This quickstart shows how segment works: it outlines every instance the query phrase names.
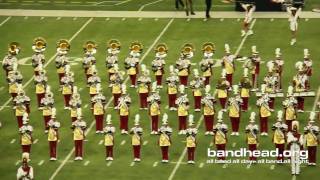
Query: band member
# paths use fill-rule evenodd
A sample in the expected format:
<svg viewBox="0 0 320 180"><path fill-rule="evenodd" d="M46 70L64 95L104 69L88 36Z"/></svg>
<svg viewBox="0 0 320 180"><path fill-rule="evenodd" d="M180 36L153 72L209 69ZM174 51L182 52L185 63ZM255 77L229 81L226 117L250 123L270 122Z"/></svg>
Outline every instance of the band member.
<svg viewBox="0 0 320 180"><path fill-rule="evenodd" d="M169 161L169 148L171 145L171 139L172 129L168 124L168 115L165 113L164 113L162 121L163 122L162 125L158 131L159 131L160 135L159 140L158 142L161 149L162 155L162 162L164 163L168 163Z"/></svg>
<svg viewBox="0 0 320 180"><path fill-rule="evenodd" d="M150 95L149 96L147 100L149 105L149 112L151 119L151 134L158 134L158 129L159 118L161 113L160 106L161 102L161 98L157 89L157 82L153 82L152 85L152 94Z"/></svg>
<svg viewBox="0 0 320 180"><path fill-rule="evenodd" d="M85 131L87 127L87 125L85 121L83 121L82 116L81 109L78 109L77 115L77 120L73 122L71 128L73 131L73 138L75 145L75 161L79 160L83 160L83 142L85 138Z"/></svg>
<svg viewBox="0 0 320 180"><path fill-rule="evenodd" d="M204 86L204 78L199 76L199 73L197 69L194 69L194 78L191 82L190 80L190 86L193 92L194 102L194 108L196 112L200 112L201 110L201 105L202 91L201 91Z"/></svg>
<svg viewBox="0 0 320 180"><path fill-rule="evenodd" d="M277 118L277 122L272 126L273 134L272 142L275 144L276 149L278 149L279 154L277 158L278 161L283 161L284 159L283 153L285 149L286 139L286 135L288 128L288 127L282 120L283 116L283 112L282 111L278 111Z"/></svg>
<svg viewBox="0 0 320 180"><path fill-rule="evenodd" d="M95 59L94 55L97 51L97 46L95 42L91 41L87 41L83 46L84 54L82 65L85 73L87 82L88 82L89 77L92 76L92 72L91 67L96 64L96 57Z"/></svg>
<svg viewBox="0 0 320 180"><path fill-rule="evenodd" d="M12 68L8 74L7 78L8 86L8 91L11 95L13 99L14 98L17 96L18 91L18 87L22 86L23 77L21 73L17 69L18 65L17 63L13 65Z"/></svg>
<svg viewBox="0 0 320 180"><path fill-rule="evenodd" d="M108 78L109 80L112 74L113 74L115 70L114 69L115 65L119 66L118 65L118 54L120 53L121 45L119 41L115 39L111 39L108 43L107 51L106 64L108 74L109 74Z"/></svg>
<svg viewBox="0 0 320 180"><path fill-rule="evenodd" d="M41 101L44 97L48 79L47 80L46 72L43 68L41 63L38 67L37 75L35 75L34 80L36 94L37 98L38 107L40 110L41 105Z"/></svg>
<svg viewBox="0 0 320 180"><path fill-rule="evenodd" d="M158 88L162 88L162 79L164 72L164 67L166 63L165 61L165 57L166 57L168 52L168 48L166 44L162 43L158 45L157 45L155 49L156 55L155 53L155 58L152 62L152 71L154 72L156 81L157 83Z"/></svg>
<svg viewBox="0 0 320 180"><path fill-rule="evenodd" d="M187 122L187 118L189 114L189 100L186 93L185 94L185 89L184 85L180 85L179 88L180 94L178 98L176 99L177 111L179 123L179 135L184 134L186 134Z"/></svg>
<svg viewBox="0 0 320 180"><path fill-rule="evenodd" d="M260 68L261 58L258 51L257 50L256 46L253 46L251 47L252 51L252 57L250 58L252 63L252 68L249 68L251 72L252 78L252 83L254 90L258 90L258 85L259 87L258 81L258 77L260 73Z"/></svg>
<svg viewBox="0 0 320 180"><path fill-rule="evenodd" d="M211 18L210 13L210 12L212 5L212 0L207 0L205 1L206 5L206 16L207 20L209 18Z"/></svg>
<svg viewBox="0 0 320 180"><path fill-rule="evenodd" d="M233 73L235 72L235 68L234 59L236 58L235 55L231 54L229 45L227 44L225 44L225 55L222 59L222 66L226 71L226 79L230 84L231 85L232 85Z"/></svg>
<svg viewBox="0 0 320 180"><path fill-rule="evenodd" d="M127 94L126 86L124 83L122 86L122 94L119 100L118 104L117 109L119 109L120 122L120 126L121 134L128 134L128 123L130 111L131 99L129 95L130 94Z"/></svg>
<svg viewBox="0 0 320 180"><path fill-rule="evenodd" d="M186 88L188 84L188 77L190 72L191 60L194 55L194 48L192 44L186 43L188 44L184 44L184 45L182 48L179 59L176 62L176 67L179 71L178 74L180 82L180 84L184 85Z"/></svg>
<svg viewBox="0 0 320 180"><path fill-rule="evenodd" d="M34 68L34 73L36 77L39 73L39 65L45 66L44 65L45 61L45 57L44 54L43 54L46 49L47 44L46 43L45 39L41 37L37 37L39 38L34 39L32 47L32 49L34 52L34 53L31 58L32 60L32 65Z"/></svg>
<svg viewBox="0 0 320 180"><path fill-rule="evenodd" d="M267 85L263 84L261 86L261 92L262 96L257 100L257 105L259 108L260 124L260 128L261 136L268 136L268 117L272 116L271 115L271 111L272 112L274 111L270 108L269 103L270 100L269 95L266 91L266 86Z"/></svg>
<svg viewBox="0 0 320 180"><path fill-rule="evenodd" d="M292 123L295 119L296 121L297 115L296 109L297 105L297 101L295 97L293 97L293 88L294 87L290 86L288 88L287 98L283 101L282 105L283 104L285 116L285 121L288 127L288 131L292 131L291 130Z"/></svg>
<svg viewBox="0 0 320 180"><path fill-rule="evenodd" d="M276 94L277 91L278 93L279 85L279 76L275 73L274 68L275 64L271 61L270 60L267 64L268 68L268 73L264 78L263 82L266 86L266 87L265 91L270 94ZM274 109L275 101L275 97L271 96L269 96L269 107L272 109Z"/></svg>
<svg viewBox="0 0 320 180"><path fill-rule="evenodd" d="M292 37L290 44L293 45L296 43L296 39L298 27L298 19L302 10L301 8L291 7L288 6L287 9L288 15L289 13L289 18L290 26L289 26L291 31Z"/></svg>
<svg viewBox="0 0 320 180"><path fill-rule="evenodd" d="M226 80L226 71L227 70L223 69L221 74L221 78L219 79L217 84L216 86L216 90L215 95L216 93L219 100L221 107L223 111L226 111L226 106L228 95L228 90L231 89L231 85L230 85L229 81Z"/></svg>
<svg viewBox="0 0 320 180"><path fill-rule="evenodd" d="M122 71L119 71L118 66L118 64L115 64L113 68L113 72L110 78L111 91L113 95L113 102L115 110L118 105L118 100L121 95L121 85L123 82L123 75L126 74Z"/></svg>
<svg viewBox="0 0 320 180"><path fill-rule="evenodd" d="M28 113L24 113L23 118L23 126L22 126L19 128L19 132L21 136L19 137L21 138L20 140L22 149L22 153L29 153L30 155L31 150L31 146L33 142L32 134L33 130L33 128L30 124L29 126L29 117Z"/></svg>
<svg viewBox="0 0 320 180"><path fill-rule="evenodd" d="M53 93L51 91L51 87L48 85L46 88L45 94L44 98L41 99L41 104L40 106L42 110L42 112L45 128L45 133L47 133L49 129L48 123L51 119L52 113L52 108L54 108L54 103Z"/></svg>
<svg viewBox="0 0 320 180"><path fill-rule="evenodd" d="M191 15L195 15L193 7L193 3L192 0L185 0L185 7L186 15L189 16L189 11Z"/></svg>
<svg viewBox="0 0 320 180"><path fill-rule="evenodd" d="M93 109L93 115L95 116L96 126L96 134L103 133L103 123L105 110L106 100L105 96L102 93L102 91L99 84L97 87L97 94L91 98L92 105Z"/></svg>
<svg viewBox="0 0 320 180"><path fill-rule="evenodd" d="M175 9L178 10L179 9L179 5L183 7L181 8L184 8L184 5L183 0L175 0Z"/></svg>
<svg viewBox="0 0 320 180"><path fill-rule="evenodd" d="M73 89L72 95L70 101L69 100L70 112L71 122L73 122L77 120L77 111L80 107L81 109L82 101L80 95L78 92L78 90L77 86L74 86Z"/></svg>
<svg viewBox="0 0 320 180"><path fill-rule="evenodd" d="M205 129L206 129L205 135L213 135L213 127L214 121L215 109L214 104L216 101L214 97L210 92L210 85L206 85L205 88L205 95L206 96L202 97L201 102L203 106L203 113L205 125Z"/></svg>
<svg viewBox="0 0 320 180"><path fill-rule="evenodd" d="M203 73L202 75L205 79L204 84L206 85L210 84L210 77L212 77L212 69L214 64L213 57L213 56L215 52L215 46L213 43L209 42L203 44L202 49L203 53L203 57L201 61L199 62L200 68Z"/></svg>
<svg viewBox="0 0 320 180"><path fill-rule="evenodd" d="M305 72L308 78L309 81L310 79L310 78L312 75L312 68L313 62L310 58L310 54L308 49L304 49L304 57L303 61L304 65L303 64L305 71Z"/></svg>
<svg viewBox="0 0 320 180"><path fill-rule="evenodd" d="M253 4L246 3L248 4L241 3L242 8L245 10L245 17L243 23L243 28L241 32L241 37L243 37L247 34L248 35L252 35L253 33L252 29L248 29L250 28L250 23L251 23L253 18L252 16L256 8L257 7Z"/></svg>
<svg viewBox="0 0 320 180"><path fill-rule="evenodd" d="M17 92L19 92L19 96L15 97L13 101L14 103L15 115L17 120L18 128L21 128L23 125L23 117L25 113L28 113L27 109L26 105L27 106L23 97L24 95L24 91L20 88L18 89L21 89Z"/></svg>
<svg viewBox="0 0 320 180"><path fill-rule="evenodd" d="M59 78L60 85L62 84L61 81L62 77L64 77L65 73L65 68L69 63L69 58L67 56L68 51L69 53L70 48L70 44L67 40L63 39L62 39L58 41L57 46L57 56L55 60L55 64L56 64L57 71Z"/></svg>
<svg viewBox="0 0 320 180"><path fill-rule="evenodd" d="M20 50L20 44L16 42L13 42L8 45L8 53L4 58L2 62L2 66L6 73L6 76L8 76L10 71L14 70L13 69L13 65L18 65L18 60L16 56L19 54Z"/></svg>
<svg viewBox="0 0 320 180"><path fill-rule="evenodd" d="M89 91L90 97L94 97L97 93L97 86L101 85L101 79L98 75L98 72L95 65L92 65L91 68L92 75L88 78Z"/></svg>
<svg viewBox="0 0 320 180"><path fill-rule="evenodd" d="M299 93L303 92L308 91L310 87L307 75L305 73L303 67L303 62L299 61L295 65L298 70L298 72L293 78L293 82L294 91L295 93ZM299 113L304 112L304 97L300 96L297 97L298 104L297 107Z"/></svg>
<svg viewBox="0 0 320 180"><path fill-rule="evenodd" d="M301 165L300 158L300 150L304 149L303 148L303 134L302 136L299 132L299 125L298 121L294 121L292 124L292 131L287 133L287 140L289 149L291 152L291 172L293 176L301 174L300 173L300 163Z"/></svg>
<svg viewBox="0 0 320 180"><path fill-rule="evenodd" d="M64 97L64 109L70 109L70 101L73 89L74 79L74 73L70 70L70 66L66 64L64 76L61 78L62 92L62 93Z"/></svg>
<svg viewBox="0 0 320 180"><path fill-rule="evenodd" d="M303 143L307 146L308 152L308 165L310 166L314 166L316 165L316 161L317 147L319 143L319 137L318 139L319 132L319 128L316 124L315 126L315 116L316 116L315 112L311 112L310 114L309 121L306 127L304 127L304 139L305 143Z"/></svg>
<svg viewBox="0 0 320 180"><path fill-rule="evenodd" d="M167 77L166 82L168 84L167 88L168 98L168 102L169 110L171 111L176 110L176 106L175 102L177 97L178 89L179 79L177 75L177 69L176 71L172 65L170 67L170 75L171 76Z"/></svg>
<svg viewBox="0 0 320 180"><path fill-rule="evenodd" d="M230 97L228 101L228 105L229 115L228 113L231 123L232 127L232 131L231 135L234 136L239 136L239 128L241 116L241 106L243 102L239 94L239 92L238 85L234 85L233 88L234 93L234 97Z"/></svg>
<svg viewBox="0 0 320 180"><path fill-rule="evenodd" d="M143 48L142 44L138 42L132 42L130 47L130 51L129 55L125 60L124 65L125 63L125 67L127 70L127 74L129 75L131 82L131 86L129 87L136 87L136 79L139 72L138 69L140 58Z"/></svg>
<svg viewBox="0 0 320 180"><path fill-rule="evenodd" d="M132 136L131 140L133 148L134 162L139 162L141 161L140 154L141 146L142 142L142 138L143 130L139 123L140 119L140 115L138 114L136 114L135 117L135 123L133 128L131 128L130 133Z"/></svg>
<svg viewBox="0 0 320 180"><path fill-rule="evenodd" d="M28 159L24 158L23 158L22 162L22 166L18 168L17 173L17 180L33 180L34 178L34 174L33 167L29 165L28 164Z"/></svg>
<svg viewBox="0 0 320 180"><path fill-rule="evenodd" d="M189 115L189 127L186 131L186 143L188 158L188 164L193 164L195 163L194 160L195 149L197 144L196 140L196 136L198 132L198 130L195 126L194 121L194 117L193 115Z"/></svg>
<svg viewBox="0 0 320 180"><path fill-rule="evenodd" d="M251 112L249 124L247 125L245 129L246 137L246 142L248 145L248 147L249 151L253 152L253 151L257 150L257 144L259 143L258 139L259 131L258 126L259 125L255 124L255 118L256 114L255 112ZM252 154L253 155L249 157L250 162L251 161L256 161L257 159L257 157Z"/></svg>
<svg viewBox="0 0 320 180"><path fill-rule="evenodd" d="M144 109L146 110L148 106L147 99L147 98L149 94L151 79L149 76L149 70L147 70L145 65L143 64L142 63L141 68L142 73L141 75L138 79L137 83L138 85L138 91L140 99L140 109Z"/></svg>
<svg viewBox="0 0 320 180"><path fill-rule="evenodd" d="M252 88L252 84L248 76L248 68L246 68L245 67L243 76L240 81L240 95L242 100L241 109L241 110L246 112L248 109L249 100L250 94L250 89Z"/></svg>
<svg viewBox="0 0 320 180"><path fill-rule="evenodd" d="M272 62L274 63L273 70L278 78L279 79L278 82L279 80L278 90L282 90L282 77L284 61L282 57L282 54L280 48L276 48L275 53L276 59Z"/></svg>
<svg viewBox="0 0 320 180"><path fill-rule="evenodd" d="M106 161L112 161L113 159L113 154L114 140L115 128L112 124L111 120L111 116L112 115L108 114L106 120L106 124L107 124L103 131L105 136L104 137L104 143L106 150Z"/></svg>
<svg viewBox="0 0 320 180"><path fill-rule="evenodd" d="M224 151L226 150L227 138L228 127L223 121L223 111L219 111L218 114L218 121L216 125L214 125L213 130L214 135L213 140L213 141L216 146L217 151ZM218 160L225 160L225 156L223 154L222 156L218 156Z"/></svg>
<svg viewBox="0 0 320 180"><path fill-rule="evenodd" d="M49 130L48 133L48 137L50 153L50 161L56 161L57 159L57 143L59 139L58 129L60 128L60 122L56 121L56 109L54 108L52 108L52 112L51 119L48 123Z"/></svg>

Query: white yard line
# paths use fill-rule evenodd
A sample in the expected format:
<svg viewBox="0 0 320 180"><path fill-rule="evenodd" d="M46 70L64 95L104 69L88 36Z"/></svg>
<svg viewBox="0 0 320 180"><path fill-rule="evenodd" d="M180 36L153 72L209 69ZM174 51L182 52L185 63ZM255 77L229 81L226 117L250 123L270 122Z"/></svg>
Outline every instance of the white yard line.
<svg viewBox="0 0 320 180"><path fill-rule="evenodd" d="M125 0L127 1L123 1L118 3L113 6L115 6L127 3L133 0Z"/></svg>
<svg viewBox="0 0 320 180"><path fill-rule="evenodd" d="M38 166L39 166L43 165L44 161L45 160L41 160L38 164Z"/></svg>
<svg viewBox="0 0 320 180"><path fill-rule="evenodd" d="M101 145L103 144L103 140L100 140L98 144Z"/></svg>
<svg viewBox="0 0 320 180"><path fill-rule="evenodd" d="M10 144L11 144L15 143L16 139L12 139L10 142Z"/></svg>
<svg viewBox="0 0 320 180"><path fill-rule="evenodd" d="M176 172L180 166L182 163L183 165L182 161L185 156L187 152L187 148L185 147L180 157L179 158L179 159L171 173L168 179L169 180L173 180L174 178L174 176ZM197 124L196 128L200 128L199 127L201 124L203 120L203 116L201 116L201 117Z"/></svg>
<svg viewBox="0 0 320 180"><path fill-rule="evenodd" d="M111 167L112 161L109 161L107 164L108 168L110 165Z"/></svg>
<svg viewBox="0 0 320 180"><path fill-rule="evenodd" d="M144 141L143 143L143 147L144 146L148 144L148 141Z"/></svg>
<svg viewBox="0 0 320 180"><path fill-rule="evenodd" d="M5 23L11 19L11 16L8 17L0 23L0 27L5 24Z"/></svg>
<svg viewBox="0 0 320 180"><path fill-rule="evenodd" d="M158 164L158 162L154 162L153 165L153 167L156 167Z"/></svg>
<svg viewBox="0 0 320 180"><path fill-rule="evenodd" d="M35 139L33 143L34 144L38 143L39 139Z"/></svg>
<svg viewBox="0 0 320 180"><path fill-rule="evenodd" d="M204 164L205 163L200 163L199 168L203 168Z"/></svg>
<svg viewBox="0 0 320 180"><path fill-rule="evenodd" d="M147 50L142 57L140 62L142 63L143 61L158 42L163 35L167 30L174 20L175 19L171 19L163 29L151 45ZM56 176L62 169L65 165L68 160L69 160L71 156L74 151L74 147L65 158L64 160L51 176L49 180L53 180ZM94 126L95 125L95 121L93 121L90 125L86 132L85 133L86 136L91 130ZM107 102L106 106L108 107L113 100L113 98L112 96L108 102ZM124 85L129 79L129 77L127 76L124 82ZM91 18L90 23L92 19L93 18Z"/></svg>
<svg viewBox="0 0 320 180"><path fill-rule="evenodd" d="M88 166L88 165L90 162L91 161L86 161L84 164L84 166Z"/></svg>
<svg viewBox="0 0 320 180"><path fill-rule="evenodd" d="M248 36L248 33L246 33L246 34L243 38L235 53L235 56L237 56L240 52ZM251 24L249 29L251 30L254 26L256 22L256 19L254 19Z"/></svg>
<svg viewBox="0 0 320 180"><path fill-rule="evenodd" d="M79 34L93 19L94 18L91 18L87 20L84 24L85 25L82 25L78 31L74 34L73 35L69 40L70 44L72 42L74 38L76 38ZM56 52L46 63L44 66L44 68L48 66L55 58L57 54ZM23 89L28 86L32 81L33 83L33 80L34 76L33 76L23 85ZM1 106L6 106L11 102L12 98L10 98ZM1 107L0 110L1 112L3 109L3 107Z"/></svg>
<svg viewBox="0 0 320 180"><path fill-rule="evenodd" d="M138 11L141 11L147 6L158 3L164 0L158 0L148 3L145 4L140 7Z"/></svg>
<svg viewBox="0 0 320 180"><path fill-rule="evenodd" d="M120 145L124 145L126 142L124 139L120 144Z"/></svg>
<svg viewBox="0 0 320 180"><path fill-rule="evenodd" d="M320 94L320 86L318 86L316 97L313 105L312 111L315 111L316 109L317 104L319 100Z"/></svg>
<svg viewBox="0 0 320 180"><path fill-rule="evenodd" d="M130 167L131 165L131 167L135 165L135 162L131 162Z"/></svg>

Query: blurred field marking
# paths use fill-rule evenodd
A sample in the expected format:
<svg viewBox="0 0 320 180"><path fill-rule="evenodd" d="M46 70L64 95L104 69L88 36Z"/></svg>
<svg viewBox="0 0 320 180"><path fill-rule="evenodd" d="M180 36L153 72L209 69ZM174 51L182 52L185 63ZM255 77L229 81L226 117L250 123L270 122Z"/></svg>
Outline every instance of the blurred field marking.
<svg viewBox="0 0 320 180"><path fill-rule="evenodd" d="M0 27L5 24L5 23L11 19L11 16L8 17L0 23Z"/></svg>
<svg viewBox="0 0 320 180"><path fill-rule="evenodd" d="M42 16L40 19L41 20L43 20L45 17Z"/></svg>
<svg viewBox="0 0 320 180"><path fill-rule="evenodd" d="M38 1L38 3L50 3L50 1Z"/></svg>
<svg viewBox="0 0 320 180"><path fill-rule="evenodd" d="M79 91L80 93L83 89L81 86L79 89Z"/></svg>
<svg viewBox="0 0 320 180"><path fill-rule="evenodd" d="M174 20L175 19L171 19L162 30L160 33L151 45L147 50L142 57L140 62L142 63L143 61L158 42L163 35L167 30ZM72 149L60 165L54 172L49 179L49 180L53 180L56 176L59 173L73 153L74 152L74 148L72 148ZM94 18L90 18L79 30L80 31L75 34L79 34L93 19ZM95 124L95 121L93 121L85 133L86 136L91 130ZM107 103L106 106L108 107L113 100L113 97L111 97ZM124 81L125 84L129 79L128 75ZM56 55L55 53L54 58ZM74 38L75 37L71 38L74 39Z"/></svg>
<svg viewBox="0 0 320 180"><path fill-rule="evenodd" d="M252 160L247 166L246 168L249 169L251 168L252 162Z"/></svg>
<svg viewBox="0 0 320 180"><path fill-rule="evenodd" d="M126 142L124 139L120 144L120 145L124 145Z"/></svg>
<svg viewBox="0 0 320 180"><path fill-rule="evenodd" d="M72 1L69 3L76 4L81 4L83 2L77 1Z"/></svg>
<svg viewBox="0 0 320 180"><path fill-rule="evenodd" d="M211 146L209 147L213 146L213 142L210 142L209 146Z"/></svg>
<svg viewBox="0 0 320 180"><path fill-rule="evenodd" d="M153 167L155 167L159 164L158 163L157 161L153 163Z"/></svg>
<svg viewBox="0 0 320 180"><path fill-rule="evenodd" d="M141 11L147 6L158 3L164 0L158 0L148 3L145 4L140 7L138 11Z"/></svg>
<svg viewBox="0 0 320 180"><path fill-rule="evenodd" d="M25 3L34 3L34 1L26 0L22 1Z"/></svg>
<svg viewBox="0 0 320 180"><path fill-rule="evenodd" d="M61 18L62 17L57 17L56 20L60 20Z"/></svg>
<svg viewBox="0 0 320 180"><path fill-rule="evenodd" d="M274 170L275 166L276 165L271 165L270 168L270 170Z"/></svg>
<svg viewBox="0 0 320 180"><path fill-rule="evenodd" d="M1 91L5 88L3 87L4 86L0 87L0 91Z"/></svg>
<svg viewBox="0 0 320 180"><path fill-rule="evenodd" d="M187 148L185 147L180 157L179 158L178 162L177 163L171 173L168 179L168 180L172 180L175 174L179 167L182 163L182 161L186 154L187 150ZM200 119L197 123L196 129L197 128L199 128L203 120L203 116L202 115Z"/></svg>
<svg viewBox="0 0 320 180"><path fill-rule="evenodd" d="M98 144L101 145L103 144L103 140L100 140Z"/></svg>
<svg viewBox="0 0 320 180"><path fill-rule="evenodd" d="M138 18L138 21L142 21L143 18Z"/></svg>
<svg viewBox="0 0 320 180"><path fill-rule="evenodd" d="M115 6L127 3L133 0L125 0L127 1L123 1L118 3L113 6Z"/></svg>
<svg viewBox="0 0 320 180"><path fill-rule="evenodd" d="M74 21L77 20L77 17L74 17L73 19Z"/></svg>
<svg viewBox="0 0 320 180"><path fill-rule="evenodd" d="M27 20L28 18L28 16L25 16L24 19Z"/></svg>
<svg viewBox="0 0 320 180"><path fill-rule="evenodd" d="M292 178L292 180L296 180L296 175L293 175Z"/></svg>
<svg viewBox="0 0 320 180"><path fill-rule="evenodd" d="M204 164L205 163L200 163L199 168L203 168Z"/></svg>
<svg viewBox="0 0 320 180"><path fill-rule="evenodd" d="M21 161L19 160L17 160L15 164L16 166L20 164Z"/></svg>
<svg viewBox="0 0 320 180"><path fill-rule="evenodd" d="M319 100L320 92L320 86L318 86L317 93L313 106L312 111L315 111L317 104Z"/></svg>
<svg viewBox="0 0 320 180"><path fill-rule="evenodd" d="M120 2L124 2L122 1L118 1L120 0L116 1L107 1L93 2L86 2L88 3L92 3L93 6L95 6L106 3L113 2L111 3L116 2L114 3Z"/></svg>
<svg viewBox="0 0 320 180"><path fill-rule="evenodd" d="M249 36L247 32L246 34L243 38L235 53L235 56L237 56L240 52L248 36ZM256 19L254 19L251 24L249 29L251 30L251 28L252 30L256 22Z"/></svg>
<svg viewBox="0 0 320 180"><path fill-rule="evenodd" d="M87 166L90 162L88 159L84 164L84 166Z"/></svg>
<svg viewBox="0 0 320 180"><path fill-rule="evenodd" d="M228 167L228 164L225 164L221 167L225 169Z"/></svg>
<svg viewBox="0 0 320 180"><path fill-rule="evenodd" d="M10 144L11 144L15 143L16 139L12 139L10 142Z"/></svg>
<svg viewBox="0 0 320 180"><path fill-rule="evenodd" d="M55 1L55 3L60 4L66 3L66 1Z"/></svg>
<svg viewBox="0 0 320 180"><path fill-rule="evenodd" d="M35 144L40 140L38 139L34 139L36 140L32 143Z"/></svg>
<svg viewBox="0 0 320 180"><path fill-rule="evenodd" d="M111 167L112 161L109 161L107 164L108 168L110 165Z"/></svg>
<svg viewBox="0 0 320 180"><path fill-rule="evenodd" d="M178 163L180 162L176 162L172 161L174 162L170 162L168 163L175 164L181 164L185 165L189 163L183 162Z"/></svg>
<svg viewBox="0 0 320 180"><path fill-rule="evenodd" d="M134 166L135 164L135 162L131 162L130 166Z"/></svg>
<svg viewBox="0 0 320 180"><path fill-rule="evenodd" d="M126 19L127 18L122 18L122 21L125 21Z"/></svg>
<svg viewBox="0 0 320 180"><path fill-rule="evenodd" d="M41 160L38 164L38 166L40 166L44 164L44 160Z"/></svg>
<svg viewBox="0 0 320 180"><path fill-rule="evenodd" d="M148 141L144 141L143 144L144 146L148 144Z"/></svg>
<svg viewBox="0 0 320 180"><path fill-rule="evenodd" d="M94 18L89 18L80 28L69 40L70 44L72 40L79 35L79 34L93 19ZM48 66L55 58L57 54L56 52L46 63L44 66L44 68ZM28 86L32 81L33 83L33 80L34 76L33 76L23 85L23 89ZM9 98L3 105L3 106L7 106L11 101L12 98ZM1 107L0 110L1 112L3 109L3 107Z"/></svg>
<svg viewBox="0 0 320 180"><path fill-rule="evenodd" d="M232 147L235 147L236 146L236 142L234 142L233 144L232 142Z"/></svg>
<svg viewBox="0 0 320 180"><path fill-rule="evenodd" d="M166 104L165 109L168 109L170 107L167 105Z"/></svg>
<svg viewBox="0 0 320 180"><path fill-rule="evenodd" d="M84 108L87 108L88 106L88 104L86 104L85 103Z"/></svg>

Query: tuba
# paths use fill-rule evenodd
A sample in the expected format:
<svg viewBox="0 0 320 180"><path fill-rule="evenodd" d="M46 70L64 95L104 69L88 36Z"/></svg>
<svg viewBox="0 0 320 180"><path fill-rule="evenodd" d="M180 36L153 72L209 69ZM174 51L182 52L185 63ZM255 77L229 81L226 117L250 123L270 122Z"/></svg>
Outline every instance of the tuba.
<svg viewBox="0 0 320 180"><path fill-rule="evenodd" d="M45 39L41 37L36 37L38 38L35 38L33 42L32 49L36 52L41 52L45 51L45 50L47 46L46 40Z"/></svg>
<svg viewBox="0 0 320 180"><path fill-rule="evenodd" d="M203 52L209 54L210 53L214 53L215 51L215 45L211 42L207 42L203 44L202 49Z"/></svg>
<svg viewBox="0 0 320 180"><path fill-rule="evenodd" d="M137 41L133 41L135 42L132 42L130 46L130 50L134 52L135 53L141 53L143 49L143 45L139 42Z"/></svg>
<svg viewBox="0 0 320 180"><path fill-rule="evenodd" d="M181 51L182 55L186 56L190 56L194 51L195 50L194 47L191 43L188 43L184 44Z"/></svg>
<svg viewBox="0 0 320 180"><path fill-rule="evenodd" d="M17 42L11 42L8 46L8 52L12 55L17 55L20 51L21 47L20 49L20 44Z"/></svg>
<svg viewBox="0 0 320 180"><path fill-rule="evenodd" d="M155 52L160 54L161 55L166 54L168 52L168 48L166 44L164 43L160 43L162 44L158 44L155 48Z"/></svg>
<svg viewBox="0 0 320 180"><path fill-rule="evenodd" d="M61 52L65 51L65 52L70 50L70 45L69 41L65 39L62 39L58 41L57 44L57 50Z"/></svg>
<svg viewBox="0 0 320 180"><path fill-rule="evenodd" d="M93 41L88 41L83 45L83 49L85 53L91 54L95 54L97 50L97 44Z"/></svg>
<svg viewBox="0 0 320 180"><path fill-rule="evenodd" d="M116 39L111 39L110 41L109 39L108 46L107 47L114 51L115 50L120 50L121 46L120 41Z"/></svg>

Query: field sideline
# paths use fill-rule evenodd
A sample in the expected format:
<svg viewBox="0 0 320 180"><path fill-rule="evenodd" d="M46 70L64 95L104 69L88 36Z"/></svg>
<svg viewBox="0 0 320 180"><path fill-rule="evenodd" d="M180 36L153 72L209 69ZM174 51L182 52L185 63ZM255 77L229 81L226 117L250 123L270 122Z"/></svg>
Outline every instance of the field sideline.
<svg viewBox="0 0 320 180"><path fill-rule="evenodd" d="M98 72L102 80L104 94L109 101L111 94L108 85L104 60L106 43L111 38L118 38L122 45L119 66L123 70L123 60L127 55L130 42L138 39L144 46L143 62L150 70L150 64L154 57L153 46L164 41L169 46L166 69L177 60L180 48L186 41L195 44L196 51L193 63L199 62L201 58L201 46L204 42L211 41L215 43L217 48L214 60L222 57L224 53L224 43L229 43L232 52L239 51L239 55L250 56L251 45L256 45L264 62L274 58L274 48L281 48L285 62L284 78L283 83L286 89L295 73L292 69L296 61L303 59L303 48L309 48L315 68L319 67L320 50L317 45L317 37L320 32L314 25L320 23L320 19L300 19L298 41L296 46L289 46L290 37L287 19L256 19L253 29L255 34L244 39L240 38L240 29L241 23L237 18L204 20L200 19L143 18L126 18L44 17L16 17L0 16L0 33L4 35L0 44L0 54L5 55L8 42L17 41L21 43L22 51L19 55L20 62L19 69L24 77L23 85L33 76L33 69L30 64L30 57L32 53L31 45L34 38L40 36L44 37L48 43L48 47L45 53L47 62L55 57L55 44L57 40L64 38L72 40L69 56L73 59L71 70L76 73L75 84L82 89L80 92L83 103L84 120L90 125L94 125L93 117L89 108L84 108L90 104L88 90L85 86L85 79L80 60L83 55L82 46L86 40L95 40L99 46L96 56ZM255 179L258 175L262 180L273 179L291 179L290 166L286 165L263 164L248 166L244 164L231 164L227 166L216 164L207 164L206 149L212 147L212 137L204 136L201 114L191 111L195 116L196 123L199 123L198 146L196 152L196 165L186 165L186 158L183 154L185 146L185 137L177 135L177 117L176 112L169 112L167 108L167 97L165 88L161 90L162 100L162 114L166 111L169 115L169 123L173 128L173 145L170 149L170 164L160 164L160 148L156 145L157 137L149 135L149 118L146 111L140 111L138 107L138 99L135 89L128 89L133 101L129 123L131 128L135 113L140 113L143 127L145 132L143 139L145 144L142 148L142 163L132 163L132 149L130 143L130 136L124 136L120 134L118 129L115 138L115 160L111 163L106 162L104 156L104 147L100 143L104 136L94 134L93 130L88 132L85 148L84 162L74 162L72 153L73 143L71 134L69 112L63 109L62 96L58 89L58 79L54 63L50 61L46 68L48 79L54 93L58 113L57 118L62 124L60 131L61 140L58 146L58 162L49 162L47 137L44 133L41 113L37 110L34 86L31 79L29 84L25 86L25 90L32 100L30 120L35 129L33 136L39 141L31 147L31 164L34 168L36 179L101 179L105 177L109 179L148 179L152 178L163 179L207 179L211 177L219 179ZM6 103L9 97L3 70L0 70L0 91L0 120L3 126L0 130L0 158L2 162L0 166L1 179L13 179L19 164L21 150L17 130L17 124L10 103ZM243 130L239 137L229 137L227 149L237 149L241 147L246 147ZM296 179L317 179L315 174L320 168L302 166L302 174ZM250 111L243 114L241 120L241 127L242 131L248 122L249 112L258 110L255 105L256 97L252 96L250 100ZM275 149L269 137L261 137L260 149ZM311 83L311 88L319 94L319 71L315 71ZM314 110L314 103L318 101L319 95L315 98L307 98L305 103L307 111ZM221 68L216 66L211 84L214 89L221 72ZM234 82L239 82L242 73L241 62L236 62L237 69ZM118 128L118 116L115 110L108 108L106 112L112 114L114 125ZM302 113L298 118L301 123L301 129L306 123L309 113ZM260 80L266 72L265 64L262 64ZM276 99L276 110L281 109L280 99ZM272 114L270 125L275 121L276 113ZM193 108L193 99L188 89L191 106ZM225 115L225 122L230 125L229 119ZM218 111L221 106L216 105Z"/></svg>

